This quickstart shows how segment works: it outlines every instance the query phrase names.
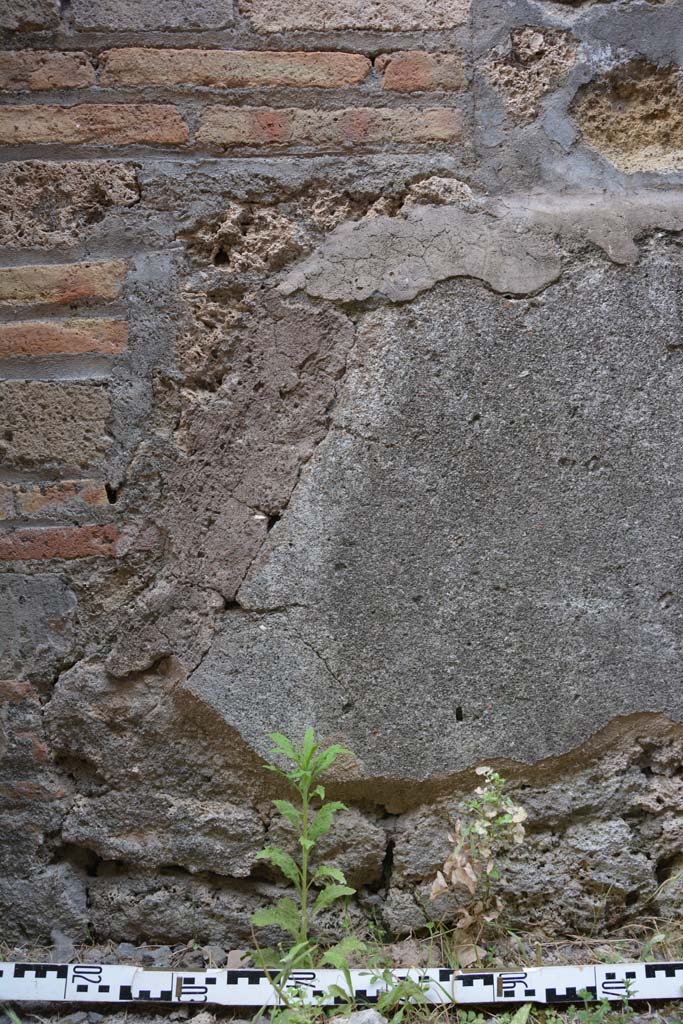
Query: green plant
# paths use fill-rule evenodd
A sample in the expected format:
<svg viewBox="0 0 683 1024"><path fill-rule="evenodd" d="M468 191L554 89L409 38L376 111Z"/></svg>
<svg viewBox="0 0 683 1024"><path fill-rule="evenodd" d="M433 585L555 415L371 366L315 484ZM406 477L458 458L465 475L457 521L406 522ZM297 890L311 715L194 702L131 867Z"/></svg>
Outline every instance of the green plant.
<svg viewBox="0 0 683 1024"><path fill-rule="evenodd" d="M431 888L430 899L434 900L443 893L462 886L468 890L472 901L460 912L456 927L456 946L460 965L466 967L479 960L486 952L478 943L485 929L500 917L503 905L493 890L493 883L501 877L496 856L505 849L523 842L525 833L524 824L527 814L523 807L515 803L505 792L506 779L489 767L481 766L475 770L484 780L475 790L473 797L463 803L463 817L457 819L449 839L453 846Z"/></svg>
<svg viewBox="0 0 683 1024"><path fill-rule="evenodd" d="M633 1019L634 1012L629 1002L630 993L628 985L619 1008L615 1008L608 1000L604 999L599 1002L593 1002L590 993L584 989L577 994L582 998L584 1003L583 1008L569 1007L567 1015L568 1024L622 1024Z"/></svg>
<svg viewBox="0 0 683 1024"><path fill-rule="evenodd" d="M430 984L416 981L409 978L396 980L393 976L390 968L385 968L374 976L374 980L382 980L387 987L380 995L375 1007L382 1016L387 1018L390 1024L400 1024L408 1016L414 1014L415 1008L423 1008L427 1006L426 990ZM418 1010L420 1016L427 1016L430 1011Z"/></svg>
<svg viewBox="0 0 683 1024"><path fill-rule="evenodd" d="M333 745L322 751L310 727L306 732L302 744L297 746L280 732L269 734L274 746L270 754L286 758L289 763L287 769L271 763L264 767L286 779L296 797L298 806L289 800L281 799L273 801L277 811L294 829L299 850L297 858L279 846L267 846L257 854L257 858L268 862L277 868L294 887L295 899L283 897L274 906L256 912L251 919L255 926L275 926L292 936L293 946L285 953L281 950L273 956L272 950L261 951L258 959L276 961L281 968L310 967L314 963L316 950L310 939L310 926L317 914L337 901L352 895L356 891L348 886L343 872L335 866L323 864L311 869L311 861L317 842L330 831L335 813L346 808L340 801L325 801L325 788L318 780L340 755L351 753L340 745Z"/></svg>

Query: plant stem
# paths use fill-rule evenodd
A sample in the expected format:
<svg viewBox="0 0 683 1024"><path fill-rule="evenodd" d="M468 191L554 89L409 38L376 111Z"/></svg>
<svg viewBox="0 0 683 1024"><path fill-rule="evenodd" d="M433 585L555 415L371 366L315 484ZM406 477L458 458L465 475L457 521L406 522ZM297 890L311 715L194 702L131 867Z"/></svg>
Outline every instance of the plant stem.
<svg viewBox="0 0 683 1024"><path fill-rule="evenodd" d="M302 846L301 875L301 926L299 942L308 942L308 889L309 885L308 876L308 859L309 853L306 841ZM308 840L309 783L307 778L302 787L302 825L301 836L304 840Z"/></svg>

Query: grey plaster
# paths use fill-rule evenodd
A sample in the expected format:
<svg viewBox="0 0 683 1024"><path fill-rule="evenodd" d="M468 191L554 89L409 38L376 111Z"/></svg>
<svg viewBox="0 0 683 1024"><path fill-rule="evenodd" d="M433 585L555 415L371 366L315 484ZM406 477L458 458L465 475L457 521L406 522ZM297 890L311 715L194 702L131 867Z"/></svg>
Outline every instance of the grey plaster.
<svg viewBox="0 0 683 1024"><path fill-rule="evenodd" d="M486 292L473 282L451 282L408 305L366 314L331 431L306 468L284 519L271 531L237 598L252 615L222 631L187 685L259 750L274 723L295 734L309 721L324 736L341 736L359 756L361 773L428 779L496 756L531 762L579 746L612 718L638 711L661 711L679 720L683 715L678 680L680 659L679 469L683 448L678 398L683 372L680 360L681 257L674 246L654 244L638 267L617 267L602 262L572 271L539 298L514 302ZM616 233L613 254L629 257L628 233Z"/></svg>
<svg viewBox="0 0 683 1024"><path fill-rule="evenodd" d="M472 211L458 207L414 207L394 218L376 217L340 225L307 260L288 273L280 288L286 295L303 289L311 295L343 302L357 302L373 297L405 302L446 278L464 276L478 278L498 292L520 296L540 291L559 278L563 263L557 240L568 245L586 241L601 248L615 263L632 263L638 256L635 238L654 229L682 230L683 213L677 191L653 193L638 192L608 196L592 193L556 198L549 196L515 196L482 201Z"/></svg>

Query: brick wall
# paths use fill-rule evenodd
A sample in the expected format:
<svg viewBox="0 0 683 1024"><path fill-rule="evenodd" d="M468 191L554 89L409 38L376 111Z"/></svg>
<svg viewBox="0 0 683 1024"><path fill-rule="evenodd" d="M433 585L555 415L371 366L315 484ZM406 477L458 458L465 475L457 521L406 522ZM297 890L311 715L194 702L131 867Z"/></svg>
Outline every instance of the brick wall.
<svg viewBox="0 0 683 1024"><path fill-rule="evenodd" d="M0 718L9 728L25 705L31 711L31 742L19 735L3 762L8 781L0 797L0 820L12 842L1 849L0 911L11 937L35 936L60 924L72 935L82 934L88 916L82 853L59 852L70 808L91 775L90 761L45 732L40 710L72 669L93 660L124 681L146 671L190 672L286 500L303 460L319 440L351 338L348 324L331 313L276 313L292 340L287 355L251 295L337 221L381 206L391 168L366 186L364 160L408 159L395 187L406 191L420 160L464 163L468 150L467 3L463 0L286 4L224 0L70 0L23 0L0 11L0 565L6 655L1 658ZM183 440L216 384L206 363L212 338L221 346L244 309L262 320L259 363L275 375L258 402L244 404L246 449L237 432L228 457L222 454L233 425L206 441ZM287 380L297 376L301 344L314 361L310 395L299 414L286 397ZM198 458L221 462L219 491L211 498L194 478ZM247 349L238 358L255 400L262 386ZM60 791L48 817L37 778L42 771ZM231 293L213 297L215 272ZM35 838L29 850L17 837L27 827ZM35 878L34 899L26 901L26 874ZM270 186L269 165L285 173Z"/></svg>
<svg viewBox="0 0 683 1024"><path fill-rule="evenodd" d="M4 159L31 179L38 172L29 161L60 161L51 188L76 193L85 167L95 175L87 187L97 189L97 161L135 160L138 166L155 155L200 161L210 154L344 154L465 148L467 61L464 51L467 5L464 0L334 5L333 13L324 2L294 6L255 1L239 8L226 0L161 5L96 2L60 4L55 0L28 0L0 15L5 47L0 53L0 146ZM91 246L86 216L66 248L58 231L38 227L13 233L15 190L5 192L4 250L11 259L0 271L0 355L11 379L0 385L4 423L2 454L23 487L22 474L31 474L29 486L40 489L68 481L65 491L55 490L49 506L53 517L63 496L63 525L32 524L12 500L4 512L5 529L17 522L17 541L0 543L0 558L11 561L116 556L111 509L97 503L97 523L87 502L74 504L72 469L104 484L109 476L110 377L118 361L127 360L126 275L141 240L127 237L112 259L110 236ZM416 47L426 32L429 45ZM75 248L88 258L72 259ZM117 209L117 197L103 206Z"/></svg>
<svg viewBox="0 0 683 1024"><path fill-rule="evenodd" d="M269 822L270 783L260 768L273 727L297 735L313 723L324 741L342 740L358 757L336 781L341 799L358 801L328 849L362 892L352 911L356 924L376 916L396 936L420 930L430 880L447 852L445 821L474 782L473 765L500 759L535 801L530 859L516 861L518 884L506 897L513 927L595 932L647 912L676 856L683 708L675 685L681 657L680 464L682 156L680 48L683 0L594 3L590 0L81 0L0 0L0 918L3 942L45 941L55 927L79 939L252 942L248 915L284 881L254 863ZM609 866L616 848L625 853L620 874Z"/></svg>

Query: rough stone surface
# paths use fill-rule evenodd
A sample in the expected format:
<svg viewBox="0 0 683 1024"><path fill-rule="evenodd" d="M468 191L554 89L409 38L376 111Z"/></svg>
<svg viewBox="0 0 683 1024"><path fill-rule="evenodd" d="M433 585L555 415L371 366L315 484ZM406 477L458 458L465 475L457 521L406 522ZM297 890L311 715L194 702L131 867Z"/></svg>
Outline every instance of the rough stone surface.
<svg viewBox="0 0 683 1024"><path fill-rule="evenodd" d="M123 792L113 799L109 795L82 799L74 803L63 825L63 834L66 841L93 851L103 859L153 867L163 864L176 864L192 872L208 871L237 878L248 877L254 866L256 853L264 844L264 828L256 813L223 801L184 799L154 792L145 794L144 801Z"/></svg>
<svg viewBox="0 0 683 1024"><path fill-rule="evenodd" d="M70 6L75 28L85 30L123 31L128 30L172 30L219 29L231 24L233 17L233 0L168 0L163 5L146 0L73 0Z"/></svg>
<svg viewBox="0 0 683 1024"><path fill-rule="evenodd" d="M243 9L258 31L271 33L294 29L324 31L344 29L373 29L383 31L400 31L453 28L466 22L469 9L469 0L371 0L359 6L354 0L341 0L332 6L324 0L303 0L294 6L279 0L244 0Z"/></svg>
<svg viewBox="0 0 683 1024"><path fill-rule="evenodd" d="M12 248L60 246L71 246L79 242L88 225L101 221L111 209L132 207L140 199L134 165L99 162L65 162L17 161L0 166L0 231L4 245Z"/></svg>
<svg viewBox="0 0 683 1024"><path fill-rule="evenodd" d="M14 831L17 824L8 813L16 809L26 828L22 836L17 828L17 846L3 846L1 863L4 871L18 869L28 875L29 862L39 854L44 840L43 832L47 829L53 830L59 827L63 813L60 805L66 795L49 763L49 755L44 740L41 718L41 705L37 691L28 682L7 680L0 683L0 719L3 739L0 761L0 814L4 825Z"/></svg>
<svg viewBox="0 0 683 1024"><path fill-rule="evenodd" d="M681 73L678 67L657 68L641 60L618 67L601 80L585 86L579 94L574 109L584 139L624 172L679 170L683 168L683 126Z"/></svg>
<svg viewBox="0 0 683 1024"><path fill-rule="evenodd" d="M25 32L38 30L53 29L58 25L59 17L59 7L58 0L15 0L13 2L4 6L0 13L0 29Z"/></svg>
<svg viewBox="0 0 683 1024"><path fill-rule="evenodd" d="M227 934L237 942L248 944L253 933L249 918L258 907L277 898L281 893L273 886L260 884L237 888L229 887L206 879L189 877L177 871L159 875L130 872L121 877L114 872L97 878L91 886L92 917L96 930L126 941L183 942L188 934L203 934L208 942L221 942ZM273 929L264 929L261 933L267 943L282 936Z"/></svg>
<svg viewBox="0 0 683 1024"><path fill-rule="evenodd" d="M676 848L679 834L681 789L677 766L680 755L680 736L654 731L643 722L623 748L584 768L544 780L543 787L521 778L517 795L529 812L526 843L501 859L502 881L498 887L504 902L508 927L537 928L540 934L552 930L559 919L568 933L593 929L603 934L637 907L657 909L652 897L674 906L675 871L671 863L671 850ZM424 926L424 911L414 897L421 892L428 907L428 886L421 886L421 879L433 877L448 852L447 827L458 815L458 801L439 802L403 815L396 828L388 917L392 927L402 931ZM440 897L430 909L452 921L459 901L453 897ZM659 893L660 882L671 877L673 886L667 882Z"/></svg>
<svg viewBox="0 0 683 1024"><path fill-rule="evenodd" d="M334 865L344 872L350 885L357 887L377 883L381 880L387 845L387 833L380 823L352 808L339 813L329 834L321 841L314 858L314 864L322 863ZM268 842L275 842L295 855L296 843L291 827L285 822L278 819L269 827Z"/></svg>
<svg viewBox="0 0 683 1024"><path fill-rule="evenodd" d="M19 877L14 874L0 877L0 912L2 916L5 941L19 943L40 935L47 937L51 929L46 928L46 922L50 921L52 929L57 928L79 939L85 939L90 916L86 900L86 891L82 872L65 865L48 866L38 871L34 871L30 877Z"/></svg>
<svg viewBox="0 0 683 1024"><path fill-rule="evenodd" d="M71 652L71 639L77 602L74 594L58 575L38 574L29 578L17 574L7 573L0 576L0 595L2 599L3 614L0 620L1 657L0 666L2 678L8 679L22 675L27 677L51 675L62 662L67 661Z"/></svg>
<svg viewBox="0 0 683 1024"><path fill-rule="evenodd" d="M0 451L7 462L27 466L57 462L75 466L85 466L97 460L106 450L109 441L105 428L111 407L106 392L100 387L86 385L17 381L0 384L0 407L4 432L0 441Z"/></svg>
<svg viewBox="0 0 683 1024"><path fill-rule="evenodd" d="M531 120L539 115L541 99L551 91L568 72L577 60L578 48L575 39L568 33L560 30L544 31L533 28L523 28L512 32L507 47L490 58L485 72L492 86L503 94L507 106L514 115L524 120Z"/></svg>
<svg viewBox="0 0 683 1024"><path fill-rule="evenodd" d="M470 203L474 204L475 197L471 188L464 182L454 178L432 176L421 180L412 185L407 191L403 201L403 207L414 205L458 205L469 206Z"/></svg>

